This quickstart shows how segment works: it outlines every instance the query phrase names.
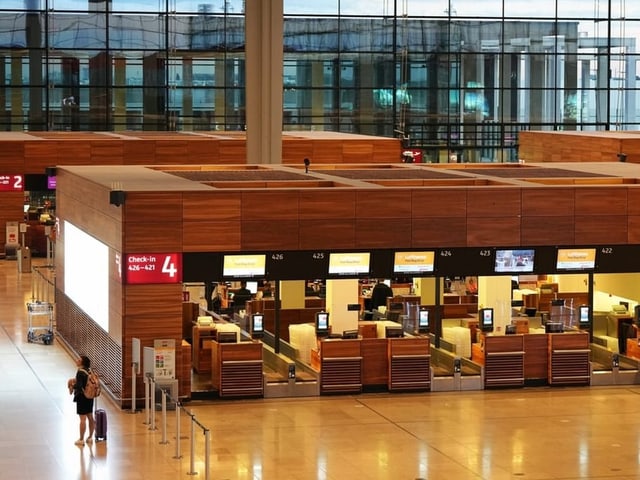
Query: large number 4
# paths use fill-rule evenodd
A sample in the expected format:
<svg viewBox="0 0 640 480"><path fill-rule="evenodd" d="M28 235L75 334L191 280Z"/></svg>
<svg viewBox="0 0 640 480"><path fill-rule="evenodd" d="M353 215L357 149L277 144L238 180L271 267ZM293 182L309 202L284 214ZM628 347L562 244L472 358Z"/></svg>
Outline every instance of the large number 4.
<svg viewBox="0 0 640 480"><path fill-rule="evenodd" d="M170 260L173 258L169 255L168 254L165 258L162 269L162 273L167 273L169 277L173 277L177 274L177 269L174 263Z"/></svg>

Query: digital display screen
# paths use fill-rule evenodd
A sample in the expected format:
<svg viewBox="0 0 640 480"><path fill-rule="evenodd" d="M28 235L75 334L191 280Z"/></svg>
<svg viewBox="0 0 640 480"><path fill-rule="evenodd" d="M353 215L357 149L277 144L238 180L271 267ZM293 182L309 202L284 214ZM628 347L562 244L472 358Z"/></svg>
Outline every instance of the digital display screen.
<svg viewBox="0 0 640 480"><path fill-rule="evenodd" d="M429 273L434 271L434 265L435 251L418 251L416 252L395 252L394 259L394 273L399 274L412 274Z"/></svg>
<svg viewBox="0 0 640 480"><path fill-rule="evenodd" d="M48 189L53 190L55 190L57 185L56 176L48 176L47 179L47 185Z"/></svg>
<svg viewBox="0 0 640 480"><path fill-rule="evenodd" d="M247 254L245 255L224 255L223 264L223 277L230 278L235 278L261 276L265 276L266 254Z"/></svg>
<svg viewBox="0 0 640 480"><path fill-rule="evenodd" d="M493 324L493 309L483 309L481 310L482 318L482 325L485 326L492 326Z"/></svg>
<svg viewBox="0 0 640 480"><path fill-rule="evenodd" d="M264 318L263 314L253 314L252 317L252 332L256 333L260 333L264 331Z"/></svg>
<svg viewBox="0 0 640 480"><path fill-rule="evenodd" d="M429 326L429 311L427 310L420 310L419 313L419 318L418 327L421 328L428 328Z"/></svg>
<svg viewBox="0 0 640 480"><path fill-rule="evenodd" d="M589 306L585 305L583 305L579 307L579 323L582 324L589 324Z"/></svg>
<svg viewBox="0 0 640 480"><path fill-rule="evenodd" d="M501 249L503 250L496 250L495 261L495 273L509 273L520 272L529 273L534 271L534 262L535 250L531 249L527 250Z"/></svg>
<svg viewBox="0 0 640 480"><path fill-rule="evenodd" d="M369 274L370 252L359 252L357 253L330 253L328 274L333 275L352 275Z"/></svg>
<svg viewBox="0 0 640 480"><path fill-rule="evenodd" d="M586 270L595 268L595 264L596 248L562 248L557 250L557 257L556 268L559 270Z"/></svg>
<svg viewBox="0 0 640 480"><path fill-rule="evenodd" d="M329 313L327 312L320 312L316 313L316 329L319 330L328 330L329 328Z"/></svg>

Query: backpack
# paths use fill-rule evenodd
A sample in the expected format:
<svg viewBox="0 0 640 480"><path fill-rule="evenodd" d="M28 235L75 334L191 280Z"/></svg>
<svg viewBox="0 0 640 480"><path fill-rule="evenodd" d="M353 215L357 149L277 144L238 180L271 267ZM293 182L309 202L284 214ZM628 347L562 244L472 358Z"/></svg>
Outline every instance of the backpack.
<svg viewBox="0 0 640 480"><path fill-rule="evenodd" d="M87 374L87 381L85 386L83 389L83 395L88 399L93 399L99 396L101 392L101 388L98 374L92 370L87 371L85 370L81 370Z"/></svg>

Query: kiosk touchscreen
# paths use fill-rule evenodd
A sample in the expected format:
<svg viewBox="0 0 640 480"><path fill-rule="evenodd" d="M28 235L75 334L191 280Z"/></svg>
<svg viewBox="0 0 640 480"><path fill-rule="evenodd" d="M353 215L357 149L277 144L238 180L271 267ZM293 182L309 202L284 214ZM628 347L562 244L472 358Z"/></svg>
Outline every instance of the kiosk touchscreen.
<svg viewBox="0 0 640 480"><path fill-rule="evenodd" d="M479 320L480 328L482 332L492 332L494 328L494 313L493 308L484 308L479 310Z"/></svg>
<svg viewBox="0 0 640 480"><path fill-rule="evenodd" d="M429 314L429 310L423 309L424 310L419 310L418 319L418 332L421 333L429 333L429 321L430 323Z"/></svg>
<svg viewBox="0 0 640 480"><path fill-rule="evenodd" d="M260 313L256 313L251 315L251 334L252 338L262 338L264 334L264 314Z"/></svg>
<svg viewBox="0 0 640 480"><path fill-rule="evenodd" d="M587 305L583 305L579 306L579 326L580 328L589 327L590 323L590 307Z"/></svg>
<svg viewBox="0 0 640 480"><path fill-rule="evenodd" d="M315 319L315 324L316 336L321 337L328 336L330 332L329 321L329 313L324 311L316 312Z"/></svg>

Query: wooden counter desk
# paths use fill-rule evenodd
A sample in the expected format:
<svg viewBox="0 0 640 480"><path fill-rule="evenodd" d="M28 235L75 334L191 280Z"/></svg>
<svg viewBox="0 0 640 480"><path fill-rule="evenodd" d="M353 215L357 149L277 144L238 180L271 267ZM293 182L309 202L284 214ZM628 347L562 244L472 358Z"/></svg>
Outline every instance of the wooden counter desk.
<svg viewBox="0 0 640 480"><path fill-rule="evenodd" d="M389 368L388 375L388 387L390 391L429 390L431 382L430 365L430 338L426 337L410 337L387 339L388 349Z"/></svg>
<svg viewBox="0 0 640 480"><path fill-rule="evenodd" d="M319 341L317 350L312 350L312 367L320 371L320 393L359 393L362 389L362 366L363 362L361 350L361 340L324 339Z"/></svg>
<svg viewBox="0 0 640 480"><path fill-rule="evenodd" d="M585 332L577 332L551 333L548 334L548 354L549 358L548 373L548 379L550 384L555 385L588 385L590 382L590 359L589 334Z"/></svg>
<svg viewBox="0 0 640 480"><path fill-rule="evenodd" d="M524 335L498 335L479 333L478 337L479 341L472 345L472 360L484 366L485 387L500 386L524 386L524 362L525 350Z"/></svg>
<svg viewBox="0 0 640 480"><path fill-rule="evenodd" d="M237 397L260 396L264 395L263 368L263 344L258 341L243 341L235 343L218 343L214 339L211 343L211 359L212 381L213 388L218 391L220 397Z"/></svg>
<svg viewBox="0 0 640 480"><path fill-rule="evenodd" d="M194 325L192 329L192 366L195 372L200 373L207 373L211 372L211 342L215 337L216 329L214 324L210 326L202 326Z"/></svg>

